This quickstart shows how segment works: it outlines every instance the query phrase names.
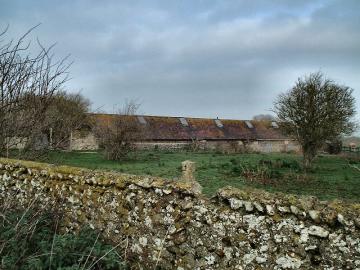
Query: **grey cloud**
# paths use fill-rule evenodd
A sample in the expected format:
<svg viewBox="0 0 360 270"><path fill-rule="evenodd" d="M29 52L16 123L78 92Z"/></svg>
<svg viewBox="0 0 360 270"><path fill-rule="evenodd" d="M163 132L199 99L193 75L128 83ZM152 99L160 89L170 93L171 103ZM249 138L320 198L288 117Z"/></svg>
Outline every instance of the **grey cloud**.
<svg viewBox="0 0 360 270"><path fill-rule="evenodd" d="M47 44L58 42L57 51L61 56L70 53L75 62L72 68L72 80L69 84L69 89L80 90L92 100L95 108L103 105L104 109L111 111L114 104L121 104L125 99L138 98L142 103L142 112L149 114L178 115L236 118L250 118L255 114L266 113L277 94L291 87L298 76L320 69L331 77L354 88L358 108L360 108L360 83L357 77L360 70L360 20L358 13L360 2L356 0L348 1L297 1L285 0L269 1L265 0L251 1L164 1L87 1L83 0L71 1L0 1L2 8L0 12L0 25L11 24L10 34L16 36L38 22L44 23L34 32Z"/></svg>

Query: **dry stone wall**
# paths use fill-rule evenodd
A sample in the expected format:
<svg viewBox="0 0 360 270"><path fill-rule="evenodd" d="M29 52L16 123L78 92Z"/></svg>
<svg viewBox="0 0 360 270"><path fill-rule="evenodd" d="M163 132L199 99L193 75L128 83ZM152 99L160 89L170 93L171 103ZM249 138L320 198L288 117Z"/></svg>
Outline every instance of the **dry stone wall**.
<svg viewBox="0 0 360 270"><path fill-rule="evenodd" d="M31 203L39 203L45 207L61 207L65 213L62 228L67 231L76 232L81 226L88 225L101 231L105 237L114 243L133 269L329 269L360 269L360 205L340 202L321 202L312 197L301 197L278 194L272 194L256 190L240 190L229 187L219 190L217 195L210 199L198 194L192 183L155 178L63 167L34 163L0 159L0 203L4 204L11 200L16 200L18 204L26 207Z"/></svg>

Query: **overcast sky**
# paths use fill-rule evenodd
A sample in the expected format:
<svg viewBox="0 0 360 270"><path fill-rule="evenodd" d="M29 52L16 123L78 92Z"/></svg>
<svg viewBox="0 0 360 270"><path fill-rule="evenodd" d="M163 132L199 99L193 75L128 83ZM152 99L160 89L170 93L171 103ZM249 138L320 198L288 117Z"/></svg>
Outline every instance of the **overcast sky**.
<svg viewBox="0 0 360 270"><path fill-rule="evenodd" d="M71 68L71 79L66 86L72 91L80 91L93 102L93 108L101 108L109 112L123 104L125 99L137 99L141 104L141 114L248 119L257 114L268 113L276 96L290 88L299 76L320 70L338 82L352 87L357 101L357 110L360 111L360 0L317 1L269 0L247 1L213 0L115 1L82 0L42 1L0 0L0 27L11 25L6 37L17 37L32 26L42 23L32 34L47 45L57 42L56 51L57 56L64 56L70 53L74 63Z"/></svg>

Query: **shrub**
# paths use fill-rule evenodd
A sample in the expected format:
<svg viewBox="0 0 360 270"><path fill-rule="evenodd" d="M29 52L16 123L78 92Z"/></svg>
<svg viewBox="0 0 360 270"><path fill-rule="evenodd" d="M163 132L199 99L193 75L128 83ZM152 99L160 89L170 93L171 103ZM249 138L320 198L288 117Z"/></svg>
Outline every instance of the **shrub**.
<svg viewBox="0 0 360 270"><path fill-rule="evenodd" d="M259 165L272 167L273 165L272 161L271 160L267 160L261 159L259 161Z"/></svg>
<svg viewBox="0 0 360 270"><path fill-rule="evenodd" d="M93 130L99 142L99 146L103 151L105 158L109 160L123 160L128 158L129 154L134 152L137 150L136 143L142 141L145 135L145 127L134 120L134 116L139 106L139 105L132 101L129 101L120 112L109 119L94 119L93 124Z"/></svg>
<svg viewBox="0 0 360 270"><path fill-rule="evenodd" d="M353 156L352 157L348 157L347 159L349 164L360 164L360 156L357 157Z"/></svg>
<svg viewBox="0 0 360 270"><path fill-rule="evenodd" d="M282 177L282 173L278 170L277 170L271 169L273 170L269 170L268 175L269 173L268 177L269 175L269 179L281 179Z"/></svg>
<svg viewBox="0 0 360 270"><path fill-rule="evenodd" d="M274 161L261 159L260 161L259 159L259 165L264 166L271 168L282 169L292 169L297 171L301 170L301 166L298 161L294 160L279 159L279 158Z"/></svg>
<svg viewBox="0 0 360 270"><path fill-rule="evenodd" d="M299 162L295 160L282 160L282 162L280 168L286 168L290 169L297 170L297 171L302 169L302 168Z"/></svg>
<svg viewBox="0 0 360 270"><path fill-rule="evenodd" d="M230 162L235 165L238 164L238 160L234 158L232 158L231 157Z"/></svg>
<svg viewBox="0 0 360 270"><path fill-rule="evenodd" d="M241 175L243 172L242 168L239 166L233 166L231 169L231 173L234 175Z"/></svg>

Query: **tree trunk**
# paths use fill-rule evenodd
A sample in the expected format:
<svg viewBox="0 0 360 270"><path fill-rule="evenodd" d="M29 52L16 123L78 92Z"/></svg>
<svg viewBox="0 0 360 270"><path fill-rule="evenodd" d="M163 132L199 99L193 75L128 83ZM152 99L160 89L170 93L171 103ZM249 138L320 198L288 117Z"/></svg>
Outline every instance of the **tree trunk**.
<svg viewBox="0 0 360 270"><path fill-rule="evenodd" d="M305 171L311 169L313 161L316 156L316 150L315 150L311 148L309 149L304 149L303 154L303 164Z"/></svg>

